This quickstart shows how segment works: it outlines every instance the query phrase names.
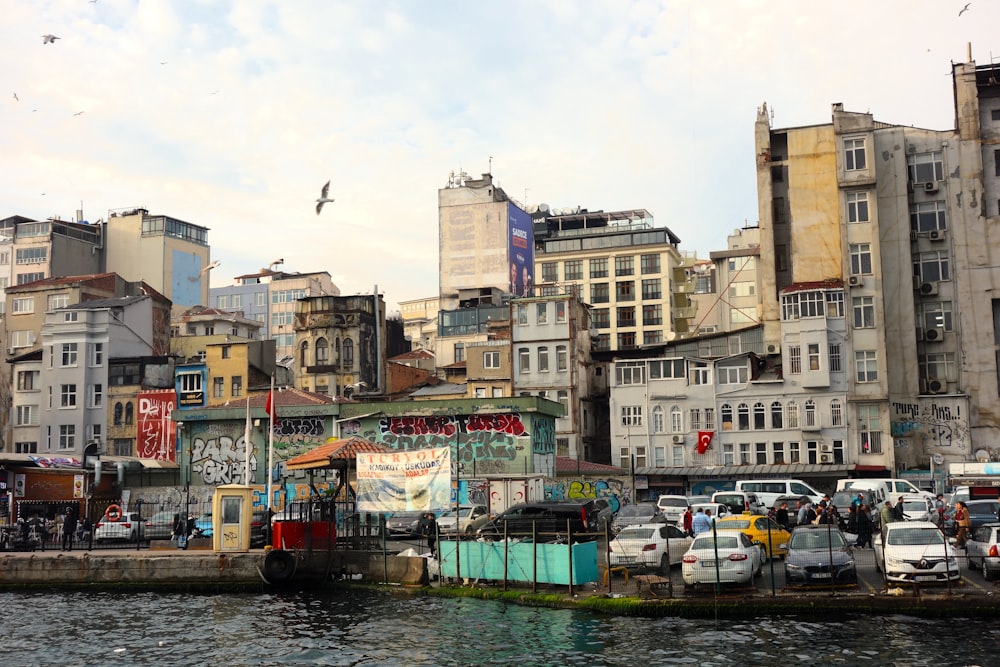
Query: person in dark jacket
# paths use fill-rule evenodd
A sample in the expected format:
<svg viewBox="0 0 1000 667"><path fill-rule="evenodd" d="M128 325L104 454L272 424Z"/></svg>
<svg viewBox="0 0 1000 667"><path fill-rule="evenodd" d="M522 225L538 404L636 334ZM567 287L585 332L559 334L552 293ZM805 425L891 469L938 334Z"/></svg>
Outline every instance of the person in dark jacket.
<svg viewBox="0 0 1000 667"><path fill-rule="evenodd" d="M71 506L67 506L65 514L62 529L62 551L71 551L77 527L77 509Z"/></svg>
<svg viewBox="0 0 1000 667"><path fill-rule="evenodd" d="M437 537L437 528L436 519L434 513L429 512L425 514L424 520L422 523L422 530L427 540L428 548L433 557L435 554L435 548Z"/></svg>
<svg viewBox="0 0 1000 667"><path fill-rule="evenodd" d="M892 509L894 521L900 522L905 520L904 507L904 499L901 495L897 501L896 505Z"/></svg>
<svg viewBox="0 0 1000 667"><path fill-rule="evenodd" d="M870 507L866 504L860 504L855 514L855 519L857 530L857 535L856 546L860 548L869 547L873 547L872 542L873 524L870 517L871 513Z"/></svg>
<svg viewBox="0 0 1000 667"><path fill-rule="evenodd" d="M782 502L775 513L775 520L784 530L790 530L789 523L789 515L787 502Z"/></svg>

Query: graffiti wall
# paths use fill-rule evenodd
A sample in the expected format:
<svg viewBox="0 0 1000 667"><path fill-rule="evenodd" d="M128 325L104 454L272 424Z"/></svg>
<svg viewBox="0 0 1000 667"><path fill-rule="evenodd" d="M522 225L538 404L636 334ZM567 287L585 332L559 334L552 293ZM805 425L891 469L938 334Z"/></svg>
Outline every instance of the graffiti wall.
<svg viewBox="0 0 1000 667"><path fill-rule="evenodd" d="M918 399L912 402L890 402L891 433L897 448L897 457L902 456L913 459L911 463L918 463L929 455L938 454L964 457L973 451L968 420L968 406L966 398L950 398Z"/></svg>
<svg viewBox="0 0 1000 667"><path fill-rule="evenodd" d="M439 447L451 447L453 466L460 476L471 476L505 474L523 474L553 470L555 455L555 440L554 421L550 418L532 416L524 418L519 413L455 416L386 417L377 419L348 421L341 424L343 438L357 435L397 450L406 451Z"/></svg>
<svg viewBox="0 0 1000 667"><path fill-rule="evenodd" d="M633 502L630 484L628 478L603 477L563 477L561 478L544 478L544 500L561 500L595 498L606 498L616 513L622 505ZM490 507L490 484L488 479L459 480L457 486L453 484L451 503L468 504L481 504Z"/></svg>
<svg viewBox="0 0 1000 667"><path fill-rule="evenodd" d="M155 390L138 393L138 407L136 444L138 457L169 461L175 461L175 426L171 420L171 416L176 404L176 396L174 390Z"/></svg>

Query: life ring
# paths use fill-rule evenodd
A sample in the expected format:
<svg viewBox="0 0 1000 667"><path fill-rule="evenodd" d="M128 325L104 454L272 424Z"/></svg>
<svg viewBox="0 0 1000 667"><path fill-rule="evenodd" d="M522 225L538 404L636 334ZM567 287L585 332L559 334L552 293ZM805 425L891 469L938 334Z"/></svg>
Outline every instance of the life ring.
<svg viewBox="0 0 1000 667"><path fill-rule="evenodd" d="M112 504L107 508L105 512L105 516L109 521L116 522L122 519L122 509L120 505L116 504Z"/></svg>
<svg viewBox="0 0 1000 667"><path fill-rule="evenodd" d="M291 579L295 572L296 568L296 559L290 552L278 549L273 549L268 551L264 561L264 577L268 582L273 584L284 583Z"/></svg>

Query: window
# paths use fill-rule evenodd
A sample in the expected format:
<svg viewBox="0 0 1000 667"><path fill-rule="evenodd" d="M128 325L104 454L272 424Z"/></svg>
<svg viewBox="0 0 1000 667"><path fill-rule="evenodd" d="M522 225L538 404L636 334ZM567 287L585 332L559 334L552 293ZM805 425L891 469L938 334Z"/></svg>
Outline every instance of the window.
<svg viewBox="0 0 1000 667"><path fill-rule="evenodd" d="M103 365L103 343L88 343L89 353L89 365L92 367L99 367Z"/></svg>
<svg viewBox="0 0 1000 667"><path fill-rule="evenodd" d="M872 267L871 243L858 243L849 245L850 265L850 271L851 275L868 275L873 273Z"/></svg>
<svg viewBox="0 0 1000 667"><path fill-rule="evenodd" d="M555 303L556 319L556 323L565 323L567 320L567 303L564 301L559 301Z"/></svg>
<svg viewBox="0 0 1000 667"><path fill-rule="evenodd" d="M242 307L242 302L241 295L237 294L233 294L235 295L231 295L231 307L235 309Z"/></svg>
<svg viewBox="0 0 1000 667"><path fill-rule="evenodd" d="M75 449L75 425L64 425L59 425L59 442L58 446L60 450L71 450Z"/></svg>
<svg viewBox="0 0 1000 667"><path fill-rule="evenodd" d="M849 171L865 170L866 168L865 139L861 138L844 139L845 159L845 170Z"/></svg>
<svg viewBox="0 0 1000 667"><path fill-rule="evenodd" d="M567 346L563 345L556 345L556 353L557 371L561 372L568 370L568 353Z"/></svg>
<svg viewBox="0 0 1000 667"><path fill-rule="evenodd" d="M913 264L913 269L914 275L918 276L921 281L930 282L946 280L950 280L949 261L948 251L941 251L931 251L918 253L915 258Z"/></svg>
<svg viewBox="0 0 1000 667"><path fill-rule="evenodd" d="M545 262L541 264L542 282L558 282L558 263L554 262Z"/></svg>
<svg viewBox="0 0 1000 667"><path fill-rule="evenodd" d="M663 333L661 330L647 331L649 330L643 332L643 344L650 345L659 344L663 342Z"/></svg>
<svg viewBox="0 0 1000 667"><path fill-rule="evenodd" d="M808 399L804 404L805 412L805 427L815 427L819 425L817 421L816 404L812 399Z"/></svg>
<svg viewBox="0 0 1000 667"><path fill-rule="evenodd" d="M826 301L827 303L826 318L839 318L844 316L844 293L838 290L839 291L827 292L826 295Z"/></svg>
<svg viewBox="0 0 1000 667"><path fill-rule="evenodd" d="M454 344L453 349L454 363L460 363L466 361L465 352L465 342L459 342Z"/></svg>
<svg viewBox="0 0 1000 667"><path fill-rule="evenodd" d="M634 281L616 281L616 297L617 301L635 301Z"/></svg>
<svg viewBox="0 0 1000 667"><path fill-rule="evenodd" d="M786 407L786 421L787 423L786 428L791 429L799 429L799 411L797 403L790 401Z"/></svg>
<svg viewBox="0 0 1000 667"><path fill-rule="evenodd" d="M615 276L626 276L634 274L634 256L617 256L615 259Z"/></svg>
<svg viewBox="0 0 1000 667"><path fill-rule="evenodd" d="M859 350L855 352L855 359L856 381L860 383L874 382L878 382L876 350Z"/></svg>
<svg viewBox="0 0 1000 667"><path fill-rule="evenodd" d="M99 383L91 385L89 399L89 407L94 408L99 408L103 407L103 385Z"/></svg>
<svg viewBox="0 0 1000 667"><path fill-rule="evenodd" d="M342 344L341 367L346 370L354 369L354 342L347 337Z"/></svg>
<svg viewBox="0 0 1000 667"><path fill-rule="evenodd" d="M810 371L820 371L820 349L819 344L811 343L807 345L808 362Z"/></svg>
<svg viewBox="0 0 1000 667"><path fill-rule="evenodd" d="M243 392L243 380L242 376L231 376L231 393L234 398L242 396Z"/></svg>
<svg viewBox="0 0 1000 667"><path fill-rule="evenodd" d="M217 298L217 302L216 307L220 309L226 309L228 306L228 297L225 295L218 295Z"/></svg>
<svg viewBox="0 0 1000 667"><path fill-rule="evenodd" d="M606 328L610 327L610 316L609 318L610 311L606 308L596 308L592 310L592 323L595 328Z"/></svg>
<svg viewBox="0 0 1000 667"><path fill-rule="evenodd" d="M642 274L655 274L661 272L661 259L660 254L644 254L640 256L640 270Z"/></svg>
<svg viewBox="0 0 1000 667"><path fill-rule="evenodd" d="M121 425L123 422L124 405L120 401L115 403L113 413L114 413L113 420L114 425Z"/></svg>
<svg viewBox="0 0 1000 667"><path fill-rule="evenodd" d="M662 298L661 279L657 278L652 279L643 279L641 282L642 300L658 299Z"/></svg>
<svg viewBox="0 0 1000 667"><path fill-rule="evenodd" d="M37 442L15 442L15 453L37 453Z"/></svg>
<svg viewBox="0 0 1000 667"><path fill-rule="evenodd" d="M500 355L499 351L488 351L483 353L483 365L484 369L500 369Z"/></svg>
<svg viewBox="0 0 1000 667"><path fill-rule="evenodd" d="M616 386L633 385L640 385L645 384L645 371L646 367L644 362L620 362L615 365L616 381Z"/></svg>
<svg viewBox="0 0 1000 667"><path fill-rule="evenodd" d="M711 376L710 369L706 363L702 362L691 362L689 369L689 383L693 385L704 385L711 384Z"/></svg>
<svg viewBox="0 0 1000 667"><path fill-rule="evenodd" d="M855 328L875 328L875 320L874 297L870 296L863 296L861 297L852 297L852 308Z"/></svg>
<svg viewBox="0 0 1000 667"><path fill-rule="evenodd" d="M831 372L842 372L842 364L841 345L838 343L831 343L829 346L829 365Z"/></svg>
<svg viewBox="0 0 1000 667"><path fill-rule="evenodd" d="M843 426L843 407L841 401L838 399L833 399L830 404L831 426Z"/></svg>
<svg viewBox="0 0 1000 667"><path fill-rule="evenodd" d="M950 352L942 352L940 353L930 353L922 355L918 355L918 362L920 377L927 381L937 380L943 383L954 380L956 376L955 354Z"/></svg>
<svg viewBox="0 0 1000 667"><path fill-rule="evenodd" d="M860 192L848 192L846 196L848 223L856 223L869 222L869 218L868 199L867 192L862 191Z"/></svg>
<svg viewBox="0 0 1000 667"><path fill-rule="evenodd" d="M755 402L753 409L753 430L761 430L766 428L766 410L765 405L761 402Z"/></svg>
<svg viewBox="0 0 1000 667"><path fill-rule="evenodd" d="M750 426L750 413L749 406L745 403L740 403L737 407L737 427L739 431L749 430Z"/></svg>
<svg viewBox="0 0 1000 667"><path fill-rule="evenodd" d="M567 281L578 281L583 279L583 260L571 260L564 263L564 279Z"/></svg>
<svg viewBox="0 0 1000 667"><path fill-rule="evenodd" d="M621 424L626 427L635 426L642 426L642 406L621 406Z"/></svg>
<svg viewBox="0 0 1000 667"><path fill-rule="evenodd" d="M723 443L723 464L728 466L735 465L734 450L734 445L730 443Z"/></svg>
<svg viewBox="0 0 1000 667"><path fill-rule="evenodd" d="M799 319L799 303L798 294L782 295L782 320L789 321Z"/></svg>
<svg viewBox="0 0 1000 667"><path fill-rule="evenodd" d="M264 307L266 303L266 292L256 292L255 295L255 307Z"/></svg>
<svg viewBox="0 0 1000 667"><path fill-rule="evenodd" d="M750 443L739 443L740 454L740 458L739 465L748 465L751 463L750 456Z"/></svg>
<svg viewBox="0 0 1000 667"><path fill-rule="evenodd" d="M682 467L684 464L684 447L681 445L676 445L671 448L672 461L671 462L673 467Z"/></svg>
<svg viewBox="0 0 1000 667"><path fill-rule="evenodd" d="M31 272L29 273L18 274L16 284L21 285L41 280L45 278L44 272Z"/></svg>
<svg viewBox="0 0 1000 667"><path fill-rule="evenodd" d="M617 326L622 327L632 327L636 326L635 313L635 306L626 306L616 308L617 322Z"/></svg>
<svg viewBox="0 0 1000 667"><path fill-rule="evenodd" d="M517 307L517 313L516 313L518 325L528 325L528 317L527 304L518 304Z"/></svg>
<svg viewBox="0 0 1000 667"><path fill-rule="evenodd" d="M704 426L705 430L715 430L715 408L704 408L704 414L705 419L704 422Z"/></svg>
<svg viewBox="0 0 1000 667"><path fill-rule="evenodd" d="M76 384L62 384L60 391L60 406L64 408L76 407L77 403L76 397L77 393Z"/></svg>
<svg viewBox="0 0 1000 667"><path fill-rule="evenodd" d="M943 180L943 163L941 151L930 152L910 155L907 157L908 173L910 182L917 183L922 183Z"/></svg>
<svg viewBox="0 0 1000 667"><path fill-rule="evenodd" d="M548 303L546 302L535 303L536 307L536 324L547 324L548 320Z"/></svg>
<svg viewBox="0 0 1000 667"><path fill-rule="evenodd" d="M330 356L329 345L327 341L324 337L321 337L316 340L315 347L315 361L316 365L330 365Z"/></svg>
<svg viewBox="0 0 1000 667"><path fill-rule="evenodd" d="M636 332L619 332L617 335L617 341L619 350L631 349L636 346Z"/></svg>
<svg viewBox="0 0 1000 667"><path fill-rule="evenodd" d="M213 377L213 398L223 398L225 395L225 377Z"/></svg>
<svg viewBox="0 0 1000 667"><path fill-rule="evenodd" d="M302 341L299 347L299 364L300 368L304 369L309 366L309 358L308 354L309 348L309 341Z"/></svg>
<svg viewBox="0 0 1000 667"><path fill-rule="evenodd" d="M34 247L21 248L15 249L16 264L20 265L45 263L47 260L47 247L43 246L32 246Z"/></svg>
<svg viewBox="0 0 1000 667"><path fill-rule="evenodd" d="M17 391L38 391L40 388L39 384L40 371L18 371L17 376Z"/></svg>
<svg viewBox="0 0 1000 667"><path fill-rule="evenodd" d="M609 302L609 283L595 283L591 285L591 303L605 303Z"/></svg>
<svg viewBox="0 0 1000 667"><path fill-rule="evenodd" d="M202 375L199 373L181 373L179 377L182 392L188 393L193 392L198 392L202 390Z"/></svg>
<svg viewBox="0 0 1000 667"><path fill-rule="evenodd" d="M522 374L530 372L530 352L528 348L519 348L518 352L519 370Z"/></svg>
<svg viewBox="0 0 1000 667"><path fill-rule="evenodd" d="M800 443L796 442L789 442L789 458L788 462L791 464L797 464L801 462L800 447Z"/></svg>
<svg viewBox="0 0 1000 667"><path fill-rule="evenodd" d="M767 456L767 443L763 442L758 442L754 444L755 463L759 465L765 465L768 463Z"/></svg>
<svg viewBox="0 0 1000 667"><path fill-rule="evenodd" d="M125 404L125 425L132 425L134 422L134 404L130 401ZM199 383L199 391L200 389L200 381ZM199 381L201 376L199 374Z"/></svg>
<svg viewBox="0 0 1000 667"><path fill-rule="evenodd" d="M590 278L592 279L608 277L608 262L607 258L600 258L596 259L590 259L589 264Z"/></svg>
<svg viewBox="0 0 1000 667"><path fill-rule="evenodd" d="M679 433L683 432L683 421L681 409L677 406L672 406L670 414L670 428L672 433Z"/></svg>
<svg viewBox="0 0 1000 667"><path fill-rule="evenodd" d="M64 367L75 366L77 363L77 359L78 343L65 343L61 345L61 366Z"/></svg>
<svg viewBox="0 0 1000 667"><path fill-rule="evenodd" d="M549 350L547 346L542 346L537 349L538 365L538 372L549 372Z"/></svg>
<svg viewBox="0 0 1000 667"><path fill-rule="evenodd" d="M663 323L662 310L662 304L648 304L642 306L643 318L643 326L651 326L660 325Z"/></svg>
<svg viewBox="0 0 1000 667"><path fill-rule="evenodd" d="M662 406L656 406L652 412L652 429L654 433L663 433L665 430L665 418Z"/></svg>
<svg viewBox="0 0 1000 667"><path fill-rule="evenodd" d="M693 408L689 410L689 422L691 430L702 430L701 414L701 410L697 408Z"/></svg>
<svg viewBox="0 0 1000 667"><path fill-rule="evenodd" d="M797 374L801 373L801 347L798 345L792 345L788 346L789 364L788 374Z"/></svg>
<svg viewBox="0 0 1000 667"><path fill-rule="evenodd" d="M917 324L918 328L927 329L939 329L943 331L953 331L953 325L952 304L949 300L940 302L928 302L919 304L918 309L918 319Z"/></svg>
<svg viewBox="0 0 1000 667"><path fill-rule="evenodd" d="M783 407L781 403L777 401L772 402L770 410L771 414L771 429L781 429L783 420Z"/></svg>
<svg viewBox="0 0 1000 667"><path fill-rule="evenodd" d="M486 393L486 387L474 387L474 398L485 398L487 394Z"/></svg>
<svg viewBox="0 0 1000 667"><path fill-rule="evenodd" d="M910 208L910 221L911 231L922 233L947 229L946 214L946 203L943 201L933 201L913 204Z"/></svg>
<svg viewBox="0 0 1000 667"><path fill-rule="evenodd" d="M17 405L15 415L15 426L35 426L39 425L39 410L37 405Z"/></svg>
<svg viewBox="0 0 1000 667"><path fill-rule="evenodd" d="M719 367L717 370L719 384L744 384L748 382L748 370L746 366L740 367Z"/></svg>
<svg viewBox="0 0 1000 667"><path fill-rule="evenodd" d="M11 314L26 314L34 312L34 297L21 297L12 299Z"/></svg>
<svg viewBox="0 0 1000 667"><path fill-rule="evenodd" d="M881 439L881 423L878 404L861 404L857 406L859 439L860 451L864 454L882 454Z"/></svg>
<svg viewBox="0 0 1000 667"><path fill-rule="evenodd" d="M231 346L225 345L221 347L221 359L231 359Z"/></svg>
<svg viewBox="0 0 1000 667"><path fill-rule="evenodd" d="M772 444L773 456L773 462L776 464L785 464L784 447L784 443L780 442L775 442Z"/></svg>

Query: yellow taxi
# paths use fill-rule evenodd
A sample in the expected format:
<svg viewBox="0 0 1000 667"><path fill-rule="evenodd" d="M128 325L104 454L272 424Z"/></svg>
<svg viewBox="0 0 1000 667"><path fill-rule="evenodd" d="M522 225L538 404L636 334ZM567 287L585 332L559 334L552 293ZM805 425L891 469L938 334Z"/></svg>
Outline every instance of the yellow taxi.
<svg viewBox="0 0 1000 667"><path fill-rule="evenodd" d="M748 536L753 542L762 544L767 558L774 556L782 556L787 553L790 534L772 519L766 516L752 514L747 511L742 514L728 516L717 520L715 524L716 530L737 530Z"/></svg>

